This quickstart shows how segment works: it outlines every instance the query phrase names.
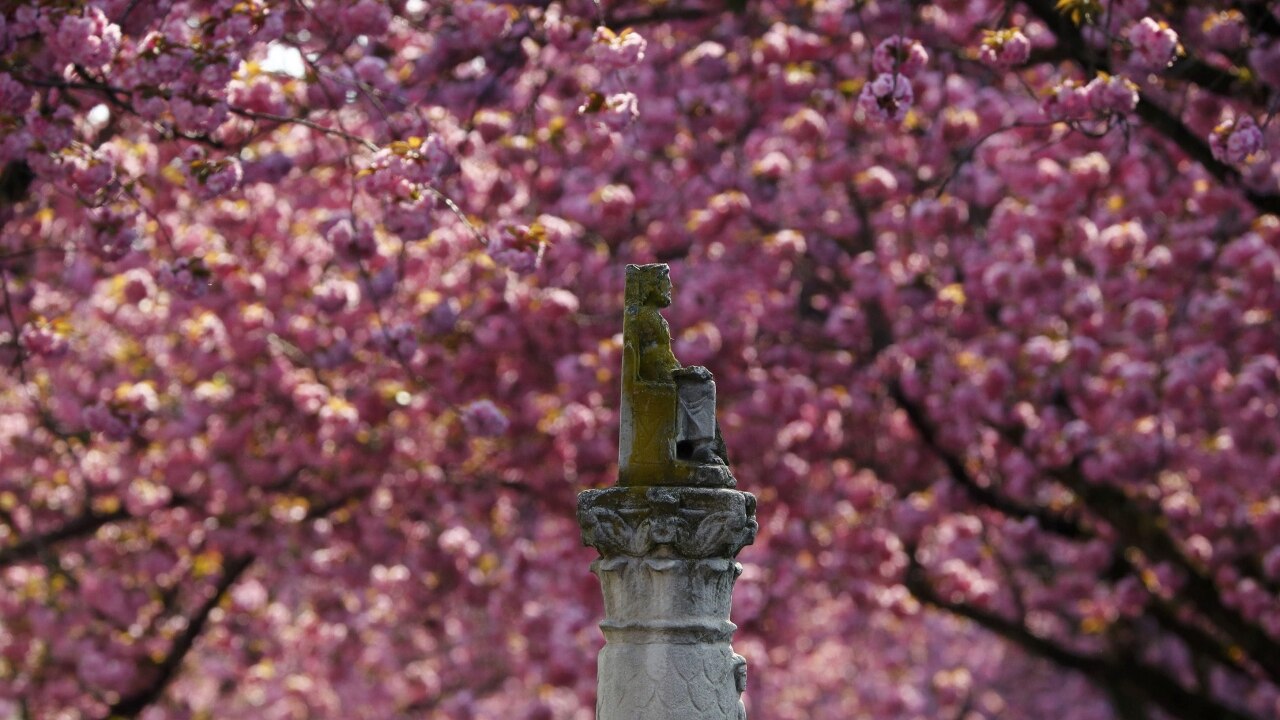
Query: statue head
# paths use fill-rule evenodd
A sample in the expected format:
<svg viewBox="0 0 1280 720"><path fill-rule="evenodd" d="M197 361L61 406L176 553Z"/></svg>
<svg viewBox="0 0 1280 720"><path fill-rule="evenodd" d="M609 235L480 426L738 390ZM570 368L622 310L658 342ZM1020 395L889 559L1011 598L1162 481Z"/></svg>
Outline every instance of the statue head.
<svg viewBox="0 0 1280 720"><path fill-rule="evenodd" d="M663 263L628 265L626 269L626 305L642 305L658 307L668 307L672 301L672 290L669 266Z"/></svg>

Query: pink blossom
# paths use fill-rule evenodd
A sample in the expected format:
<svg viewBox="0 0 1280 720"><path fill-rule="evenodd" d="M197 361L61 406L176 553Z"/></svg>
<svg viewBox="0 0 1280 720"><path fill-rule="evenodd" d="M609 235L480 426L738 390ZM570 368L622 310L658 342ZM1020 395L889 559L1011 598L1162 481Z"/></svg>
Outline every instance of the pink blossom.
<svg viewBox="0 0 1280 720"><path fill-rule="evenodd" d="M1239 49L1247 40L1248 32L1244 15L1239 10L1231 9L1210 14L1203 22L1201 28L1205 38L1211 46L1219 50L1228 51Z"/></svg>
<svg viewBox="0 0 1280 720"><path fill-rule="evenodd" d="M1259 80L1274 89L1280 88L1280 39L1272 39L1268 42L1263 38L1259 38L1248 54L1249 67L1256 73Z"/></svg>
<svg viewBox="0 0 1280 720"><path fill-rule="evenodd" d="M876 165L858 174L854 180L860 193L870 199L883 199L891 196L898 188L897 178L885 167Z"/></svg>
<svg viewBox="0 0 1280 720"><path fill-rule="evenodd" d="M486 142L491 142L507 134L513 126L513 120L510 114L487 109L481 109L475 115L473 123L474 128Z"/></svg>
<svg viewBox="0 0 1280 720"><path fill-rule="evenodd" d="M413 136L403 141L395 141L375 154L370 162L364 182L369 191L380 194L393 191L400 195L400 183L430 183L436 181L451 163L451 156L442 138L436 134L427 137Z"/></svg>
<svg viewBox="0 0 1280 720"><path fill-rule="evenodd" d="M352 260L361 260L371 258L377 251L377 242L371 227L366 222L360 222L355 226L349 218L341 217L333 221L326 233L326 237L334 249L339 255Z"/></svg>
<svg viewBox="0 0 1280 720"><path fill-rule="evenodd" d="M455 5L453 9L459 20L463 23L468 33L474 33L475 39L481 42L491 42L502 36L510 28L511 18L508 7L503 5L496 5L486 0L466 0Z"/></svg>
<svg viewBox="0 0 1280 720"><path fill-rule="evenodd" d="M914 78L927 64L929 57L927 52L920 43L912 39L894 35L880 42L875 48L872 59L872 68L882 75L899 74L908 78Z"/></svg>
<svg viewBox="0 0 1280 720"><path fill-rule="evenodd" d="M0 367L0 549L6 593L0 593L0 717L102 717L146 686L183 631L201 631L140 717L319 717L580 718L592 715L601 601L565 490L614 483L624 264L669 261L675 300L664 312L678 359L716 372L720 418L740 487L760 495L759 538L739 556L735 648L753 663L747 706L772 718L1117 717L1109 691L945 608L984 612L1055 652L1141 658L1205 707L1259 718L1276 716L1276 688L1248 670L1270 669L1252 639L1280 633L1280 500L1268 480L1279 476L1280 221L1266 211L1277 186L1269 91L1280 86L1280 43L1227 9L1186 5L1168 18L1192 57L1235 78L1209 87L1200 73L1148 71L1128 28L1162 5L1145 0L1067 3L906 3L824 0L731 4L361 0L161 2L29 0L0 11ZM1239 654L1228 662L1147 617L1156 602ZM1113 67L1105 77L1058 56L1075 35ZM114 21L102 59L57 38ZM1198 134L1235 173L1201 164L1186 139ZM1138 114L1132 81L1171 117ZM1135 706L1163 707L1151 687L1128 684ZM1223 607L1249 627L1221 622Z"/></svg>
<svg viewBox="0 0 1280 720"><path fill-rule="evenodd" d="M98 208L91 212L89 223L85 228L82 245L88 252L106 261L120 260L130 253L139 239L139 233L137 227L138 219L136 215L127 213L121 209L113 207Z"/></svg>
<svg viewBox="0 0 1280 720"><path fill-rule="evenodd" d="M231 597L232 603L239 609L251 612L259 610L265 606L269 598L269 594L265 586L259 581L254 578L238 585L232 590Z"/></svg>
<svg viewBox="0 0 1280 720"><path fill-rule="evenodd" d="M284 95L278 82L268 76L259 76L248 82L234 81L229 87L232 103L235 107L260 113L280 115L286 114L288 109Z"/></svg>
<svg viewBox="0 0 1280 720"><path fill-rule="evenodd" d="M291 158L286 154L279 152L273 152L242 164L243 171L242 184L249 185L259 183L275 184L287 176L294 166Z"/></svg>
<svg viewBox="0 0 1280 720"><path fill-rule="evenodd" d="M360 425L360 416L357 408L349 402L342 398L334 396L329 398L327 402L320 408L318 415L321 427L321 433L323 437L344 439L349 438L357 431Z"/></svg>
<svg viewBox="0 0 1280 720"><path fill-rule="evenodd" d="M1098 234L1095 240L1086 247L1086 253L1089 259L1103 269L1117 268L1130 261L1147 245L1148 239L1144 227L1134 220L1107 227Z"/></svg>
<svg viewBox="0 0 1280 720"><path fill-rule="evenodd" d="M225 122L229 112L227 103L223 101L208 102L202 99L192 99L179 95L171 100L170 107L176 127L186 132L205 133L211 133Z"/></svg>
<svg viewBox="0 0 1280 720"><path fill-rule="evenodd" d="M979 58L988 65L1006 68L1018 66L1026 62L1030 56L1031 44L1028 38L1017 28L1009 28L996 31L988 31L984 33L984 37L979 50Z"/></svg>
<svg viewBox="0 0 1280 720"><path fill-rule="evenodd" d="M431 204L426 197L417 201L405 201L392 203L385 211L383 221L388 231L408 241L420 240L428 237L435 226L435 220Z"/></svg>
<svg viewBox="0 0 1280 720"><path fill-rule="evenodd" d="M1144 69L1156 71L1162 70L1172 64L1178 51L1178 34L1166 24L1149 17L1145 17L1129 29L1127 37L1132 46L1133 60Z"/></svg>
<svg viewBox="0 0 1280 720"><path fill-rule="evenodd" d="M196 298L204 296L209 290L211 286L211 274L200 258L183 257L173 262L165 262L161 264L157 279L160 285L182 297L189 298Z"/></svg>
<svg viewBox="0 0 1280 720"><path fill-rule="evenodd" d="M1085 87L1072 80L1068 79L1053 87L1044 104L1044 112L1053 120L1078 120L1088 117L1091 113L1091 98Z"/></svg>
<svg viewBox="0 0 1280 720"><path fill-rule="evenodd" d="M900 122L905 118L912 105L914 97L910 82L904 75L882 74L863 87L858 100L859 105L870 119L885 122Z"/></svg>
<svg viewBox="0 0 1280 720"><path fill-rule="evenodd" d="M342 12L342 18L346 28L352 33L364 35L375 36L384 32L391 20L392 14L390 8L377 0L358 0Z"/></svg>
<svg viewBox="0 0 1280 720"><path fill-rule="evenodd" d="M603 102L599 102L597 109L595 99L590 99L577 109L581 115L591 113L605 127L612 129L623 129L640 117L640 107L634 92L617 92L604 98Z"/></svg>
<svg viewBox="0 0 1280 720"><path fill-rule="evenodd" d="M419 344L415 329L412 325L405 323L376 329L371 336L372 344L381 352L403 362L411 360L419 348Z"/></svg>
<svg viewBox="0 0 1280 720"><path fill-rule="evenodd" d="M20 336L20 341L24 349L33 355L48 358L55 358L65 354L69 348L68 338L65 327L58 327L63 323L51 322L39 318L34 321L23 326Z"/></svg>
<svg viewBox="0 0 1280 720"><path fill-rule="evenodd" d="M352 309L358 305L360 297L359 286L352 281L334 278L329 278L316 287L315 292L316 305L325 313L334 313Z"/></svg>
<svg viewBox="0 0 1280 720"><path fill-rule="evenodd" d="M423 319L424 328L427 334L433 336L440 336L450 333L457 327L460 311L460 307L456 298L450 298L437 304L427 311Z"/></svg>
<svg viewBox="0 0 1280 720"><path fill-rule="evenodd" d="M118 25L110 22L102 10L94 6L84 8L81 15L68 14L63 17L50 40L51 47L67 62L94 69L107 65L118 50L121 39L121 31Z"/></svg>
<svg viewBox="0 0 1280 720"><path fill-rule="evenodd" d="M69 161L72 182L81 193L91 196L96 194L107 188L115 178L115 166L110 160L92 156L85 158L78 157Z"/></svg>
<svg viewBox="0 0 1280 720"><path fill-rule="evenodd" d="M243 172L239 160L235 158L228 158L221 161L206 163L194 174L201 186L199 192L204 198L211 198L226 194L239 186L243 176Z"/></svg>
<svg viewBox="0 0 1280 720"><path fill-rule="evenodd" d="M1280 580L1280 546L1276 546L1269 551L1264 557L1263 562L1264 571L1269 578L1273 580Z"/></svg>
<svg viewBox="0 0 1280 720"><path fill-rule="evenodd" d="M135 268L125 272L121 277L122 283L122 294L126 302L136 304L155 294L156 288L150 272L143 268Z"/></svg>
<svg viewBox="0 0 1280 720"><path fill-rule="evenodd" d="M633 191L628 185L615 183L606 185L598 190L595 195L595 199L600 209L602 217L608 219L619 220L623 219L634 210L636 199Z"/></svg>
<svg viewBox="0 0 1280 720"><path fill-rule="evenodd" d="M536 224L531 226L507 223L501 226L495 236L490 239L488 252L495 261L519 274L531 273L540 266L546 247L546 237L544 227Z"/></svg>
<svg viewBox="0 0 1280 720"><path fill-rule="evenodd" d="M1246 163L1254 156L1264 150L1264 135L1252 116L1245 115L1220 123L1209 136L1209 143L1214 157L1219 160L1234 165Z"/></svg>
<svg viewBox="0 0 1280 720"><path fill-rule="evenodd" d="M77 657L76 670L77 677L91 687L104 688L127 686L132 682L137 673L137 668L126 658L116 657L96 649L88 649Z"/></svg>
<svg viewBox="0 0 1280 720"><path fill-rule="evenodd" d="M33 95L30 89L15 79L8 73L0 72L0 113L15 115L20 115L28 109Z"/></svg>
<svg viewBox="0 0 1280 720"><path fill-rule="evenodd" d="M1137 106L1139 98L1137 85L1122 76L1100 75L1083 88L1090 106L1095 110L1101 113L1111 113L1125 115L1132 113Z"/></svg>
<svg viewBox="0 0 1280 720"><path fill-rule="evenodd" d="M685 54L681 59L681 63L694 71L697 77L704 82L713 82L724 78L730 69L726 57L726 48L720 43L710 40L703 42Z"/></svg>
<svg viewBox="0 0 1280 720"><path fill-rule="evenodd" d="M461 420L467 433L474 437L492 437L504 434L510 425L509 421L491 400L480 400L471 403L462 409Z"/></svg>
<svg viewBox="0 0 1280 720"><path fill-rule="evenodd" d="M390 89L392 85L387 75L388 64L385 59L370 55L366 55L355 62L352 68L354 76L368 86L384 91Z"/></svg>
<svg viewBox="0 0 1280 720"><path fill-rule="evenodd" d="M784 153L777 151L771 151L753 165L753 173L758 177L776 182L790 173L792 166L791 162Z"/></svg>
<svg viewBox="0 0 1280 720"><path fill-rule="evenodd" d="M83 421L90 431L100 433L108 439L113 440L122 440L128 437L132 431L130 425L110 411L105 405L99 404L84 408L82 416Z"/></svg>
<svg viewBox="0 0 1280 720"><path fill-rule="evenodd" d="M1148 299L1140 299L1129 305L1125 316L1126 324L1131 331L1142 336L1149 336L1157 332L1163 331L1167 325L1167 314L1164 307L1158 302Z"/></svg>
<svg viewBox="0 0 1280 720"><path fill-rule="evenodd" d="M784 129L798 140L803 141L817 141L827 137L829 130L829 126L825 118L819 113L811 108L803 108L786 120L784 124Z"/></svg>
<svg viewBox="0 0 1280 720"><path fill-rule="evenodd" d="M634 66L644 59L647 43L643 37L634 30L628 29L620 33L616 33L602 26L597 28L593 38L592 55L595 62L602 70L609 71L621 70Z"/></svg>

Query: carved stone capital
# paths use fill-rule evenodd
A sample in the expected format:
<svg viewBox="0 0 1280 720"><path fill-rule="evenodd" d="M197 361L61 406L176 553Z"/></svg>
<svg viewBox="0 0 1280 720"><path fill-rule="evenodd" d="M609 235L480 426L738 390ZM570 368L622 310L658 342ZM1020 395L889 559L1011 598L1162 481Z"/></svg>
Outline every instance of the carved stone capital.
<svg viewBox="0 0 1280 720"><path fill-rule="evenodd" d="M717 488L653 486L647 487L618 487L586 491L579 495L577 514L584 544L596 548L604 558L627 557L670 557L686 559L733 558L745 546L753 542L758 528L755 516L756 499L753 495L731 489Z"/></svg>

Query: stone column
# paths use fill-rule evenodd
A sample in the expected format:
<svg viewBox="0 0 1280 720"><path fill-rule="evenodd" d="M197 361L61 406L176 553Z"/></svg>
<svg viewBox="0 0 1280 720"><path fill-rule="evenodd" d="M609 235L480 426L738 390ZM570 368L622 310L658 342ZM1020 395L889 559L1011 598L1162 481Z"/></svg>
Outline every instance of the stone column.
<svg viewBox="0 0 1280 720"><path fill-rule="evenodd" d="M607 643L599 655L596 720L745 720L746 712L740 698L746 683L746 660L732 651L730 640L736 626L729 621L733 584L743 568L733 558L756 537L755 496L726 487L620 486L580 493L578 501L578 516L584 543L597 549L601 556L591 565L603 588L606 617L600 625Z"/></svg>

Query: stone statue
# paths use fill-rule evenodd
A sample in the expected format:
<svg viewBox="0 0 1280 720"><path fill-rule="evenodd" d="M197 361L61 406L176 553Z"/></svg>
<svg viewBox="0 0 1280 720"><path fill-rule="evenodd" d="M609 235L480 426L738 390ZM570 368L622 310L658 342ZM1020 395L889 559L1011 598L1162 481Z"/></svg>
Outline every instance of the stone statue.
<svg viewBox="0 0 1280 720"><path fill-rule="evenodd" d="M626 283L618 487L585 491L578 496L578 517L584 543L597 549L601 556L591 565L603 588L606 618L600 625L607 642L599 656L597 720L746 720L746 710L741 698L746 685L746 662L729 644L735 627L729 620L733 585L743 568L733 559L756 535L755 496L734 489L716 417L716 387L711 373L702 367L681 367L672 352L669 326L659 310L671 304L671 284L667 265L628 265Z"/></svg>
<svg viewBox="0 0 1280 720"><path fill-rule="evenodd" d="M727 456L716 418L716 399L714 377L705 367L682 367L672 352L670 330L659 310L672 304L672 288L667 264L627 265L624 319L624 342L621 429L619 451L620 482L625 485L684 484L732 487L736 484L727 466Z"/></svg>

